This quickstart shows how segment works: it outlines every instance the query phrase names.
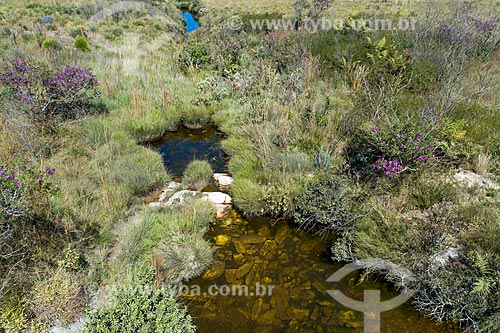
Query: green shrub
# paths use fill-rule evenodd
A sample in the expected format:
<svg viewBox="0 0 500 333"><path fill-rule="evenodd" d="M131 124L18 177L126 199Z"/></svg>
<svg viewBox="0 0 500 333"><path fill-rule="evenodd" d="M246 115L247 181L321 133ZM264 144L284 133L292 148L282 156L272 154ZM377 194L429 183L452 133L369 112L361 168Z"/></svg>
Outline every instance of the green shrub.
<svg viewBox="0 0 500 333"><path fill-rule="evenodd" d="M208 63L210 59L209 49L207 45L201 42L190 42L185 45L181 52L179 56L179 60L184 69L194 68L198 68Z"/></svg>
<svg viewBox="0 0 500 333"><path fill-rule="evenodd" d="M193 160L195 161L190 162L186 168L183 174L183 184L192 186L199 191L208 185L213 173L212 168L209 163L210 162L198 160Z"/></svg>
<svg viewBox="0 0 500 333"><path fill-rule="evenodd" d="M74 45L75 48L80 50L84 52L86 52L90 51L90 47L87 41L84 37L80 36L79 36L75 38Z"/></svg>
<svg viewBox="0 0 500 333"><path fill-rule="evenodd" d="M61 50L62 48L62 44L57 40L53 38L47 38L43 40L41 45L43 49L44 48L50 50Z"/></svg>
<svg viewBox="0 0 500 333"><path fill-rule="evenodd" d="M304 188L300 194L296 196L293 202L294 206L294 211L293 216L295 223L299 224L301 228L308 230L313 230L318 229L322 231L337 231L344 230L350 227L352 218L349 210L352 203L351 197L349 191L349 185L346 180L339 177L322 176L309 182Z"/></svg>
<svg viewBox="0 0 500 333"><path fill-rule="evenodd" d="M451 184L445 181L434 178L430 178L428 175L424 175L417 180L412 187L409 188L415 206L421 209L428 209L436 204L454 200L456 196L455 190Z"/></svg>
<svg viewBox="0 0 500 333"><path fill-rule="evenodd" d="M187 281L201 274L208 266L212 262L213 256L213 250L211 244L203 239L200 234L186 233L162 241L156 253L163 259L162 266L165 281L172 284L176 284L183 281Z"/></svg>
<svg viewBox="0 0 500 333"><path fill-rule="evenodd" d="M85 325L84 332L89 333L112 333L116 332L131 333L143 332L153 333L167 332L178 333L194 333L197 329L192 323L191 316L187 313L186 309L179 306L173 296L167 292L160 290L154 290L151 286L138 285L122 286L113 294L111 306L88 313L88 319Z"/></svg>

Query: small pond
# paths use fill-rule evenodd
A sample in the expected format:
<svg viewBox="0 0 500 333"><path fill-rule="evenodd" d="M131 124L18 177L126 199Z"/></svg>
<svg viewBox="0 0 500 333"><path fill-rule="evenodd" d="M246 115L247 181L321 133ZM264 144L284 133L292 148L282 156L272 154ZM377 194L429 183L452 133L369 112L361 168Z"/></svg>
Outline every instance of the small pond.
<svg viewBox="0 0 500 333"><path fill-rule="evenodd" d="M199 28L199 24L194 18L191 13L187 12L183 12L182 15L186 23L186 31L189 33L194 31L198 29Z"/></svg>
<svg viewBox="0 0 500 333"><path fill-rule="evenodd" d="M220 139L221 141L224 135L213 126L208 126L198 130L191 130L181 125L178 130L174 132L168 132L161 140L151 143L150 147L159 151L163 159L165 167L175 176L181 176L189 162L196 159L206 160L210 162L214 172L227 172L227 156L224 152L220 144Z"/></svg>

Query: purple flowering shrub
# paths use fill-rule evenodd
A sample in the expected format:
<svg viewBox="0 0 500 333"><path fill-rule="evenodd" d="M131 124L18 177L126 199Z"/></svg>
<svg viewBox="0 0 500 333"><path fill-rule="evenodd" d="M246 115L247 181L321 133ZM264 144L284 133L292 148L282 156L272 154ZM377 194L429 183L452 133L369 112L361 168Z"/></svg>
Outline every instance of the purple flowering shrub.
<svg viewBox="0 0 500 333"><path fill-rule="evenodd" d="M50 180L56 169L46 166L40 170L29 160L19 155L14 156L15 163L7 165L0 164L0 221L25 221L31 218L47 216L49 201L51 197L58 191L59 185L53 184Z"/></svg>
<svg viewBox="0 0 500 333"><path fill-rule="evenodd" d="M98 82L95 75L90 70L76 67L67 67L57 70L53 70L42 64L32 64L20 61L15 61L5 65L0 72L0 87L3 87L3 97L10 101L14 101L19 111L24 113L33 121L52 129L62 122L95 112L96 108L91 106L99 95L97 88Z"/></svg>
<svg viewBox="0 0 500 333"><path fill-rule="evenodd" d="M396 121L392 121L388 119L382 118L371 126L369 133L366 137L372 147L375 154L378 154L377 159L371 166L378 172L382 173L389 178L400 177L404 172L415 171L424 166L428 166L434 158L434 146L429 137L422 134L417 131L408 124L400 124Z"/></svg>
<svg viewBox="0 0 500 333"><path fill-rule="evenodd" d="M474 8L470 2L464 2L462 5L462 15L454 22L448 22L440 25L437 34L440 41L456 47L465 49L478 55L482 55L489 54L498 49L500 41L500 16L482 17L481 15L474 13Z"/></svg>

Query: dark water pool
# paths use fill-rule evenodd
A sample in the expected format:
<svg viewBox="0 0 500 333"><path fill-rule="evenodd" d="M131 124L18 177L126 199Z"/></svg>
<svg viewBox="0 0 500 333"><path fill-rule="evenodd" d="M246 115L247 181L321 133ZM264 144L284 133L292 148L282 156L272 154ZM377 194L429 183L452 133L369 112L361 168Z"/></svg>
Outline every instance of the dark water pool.
<svg viewBox="0 0 500 333"><path fill-rule="evenodd" d="M189 162L196 159L209 161L212 167L214 172L228 172L227 164L227 157L219 143L223 136L222 133L218 132L215 127L211 126L197 130L191 130L181 125L178 130L174 132L169 132L159 141L149 144L152 148L158 150L162 156L166 168L175 176L181 176Z"/></svg>

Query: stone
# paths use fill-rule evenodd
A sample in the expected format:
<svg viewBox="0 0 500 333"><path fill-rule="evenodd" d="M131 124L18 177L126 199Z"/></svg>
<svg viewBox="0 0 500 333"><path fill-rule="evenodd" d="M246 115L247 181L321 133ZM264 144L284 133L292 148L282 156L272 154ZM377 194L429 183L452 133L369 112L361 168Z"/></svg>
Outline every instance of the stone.
<svg viewBox="0 0 500 333"><path fill-rule="evenodd" d="M467 170L463 170L455 174L454 177L458 182L468 187L478 186L493 189L500 189L500 186L496 184L492 181L482 176Z"/></svg>
<svg viewBox="0 0 500 333"><path fill-rule="evenodd" d="M224 273L225 278L228 283L234 283L236 280L236 269L226 269Z"/></svg>
<svg viewBox="0 0 500 333"><path fill-rule="evenodd" d="M252 255L256 253L256 250L251 247L252 246L247 246L240 241L239 240L235 240L234 242L233 240L233 245L234 245L237 252L241 254L245 254Z"/></svg>
<svg viewBox="0 0 500 333"><path fill-rule="evenodd" d="M232 203L232 199L228 194L221 192L203 192L203 194L204 198L214 204L230 204Z"/></svg>
<svg viewBox="0 0 500 333"><path fill-rule="evenodd" d="M221 261L214 261L210 266L202 275L202 279L207 280L213 280L223 275L225 271L225 263Z"/></svg>
<svg viewBox="0 0 500 333"><path fill-rule="evenodd" d="M178 188L182 184L172 181L164 188L162 190L161 194L159 198L159 202L162 202L166 200L170 195L170 194L174 192L176 188Z"/></svg>
<svg viewBox="0 0 500 333"><path fill-rule="evenodd" d="M261 316L257 318L257 323L260 325L271 325L273 322L276 316L276 311L275 309L271 309L262 314Z"/></svg>
<svg viewBox="0 0 500 333"><path fill-rule="evenodd" d="M316 280L312 283L313 288L315 288L318 292L323 293L327 290L323 284Z"/></svg>
<svg viewBox="0 0 500 333"><path fill-rule="evenodd" d="M252 320L256 320L258 318L262 311L262 306L264 302L262 298L257 298L252 308L251 317Z"/></svg>
<svg viewBox="0 0 500 333"><path fill-rule="evenodd" d="M231 237L226 235L221 234L214 237L215 243L218 246L227 246L231 241Z"/></svg>
<svg viewBox="0 0 500 333"><path fill-rule="evenodd" d="M237 254L233 254L233 260L235 263L235 264L239 266L239 265L243 264L243 263L245 259L243 255L239 253Z"/></svg>
<svg viewBox="0 0 500 333"><path fill-rule="evenodd" d="M280 264L284 265L288 264L289 260L290 260L288 255L285 253L283 253L278 259Z"/></svg>
<svg viewBox="0 0 500 333"><path fill-rule="evenodd" d="M44 16L40 18L42 19L41 20L42 24L46 24L54 22L53 21L53 20L51 16Z"/></svg>
<svg viewBox="0 0 500 333"><path fill-rule="evenodd" d="M262 243L266 241L266 237L261 236L257 235L242 235L238 240L244 244L255 244Z"/></svg>
<svg viewBox="0 0 500 333"><path fill-rule="evenodd" d="M158 208L163 206L165 205L161 202L152 202L148 204L148 206L154 208Z"/></svg>
<svg viewBox="0 0 500 333"><path fill-rule="evenodd" d="M217 183L221 186L231 186L234 180L232 177L225 173L214 173L213 177Z"/></svg>
<svg viewBox="0 0 500 333"><path fill-rule="evenodd" d="M316 321L318 317L320 308L319 306L315 305L315 306L311 314L310 319L314 321Z"/></svg>
<svg viewBox="0 0 500 333"><path fill-rule="evenodd" d="M268 259L271 259L275 254L278 248L276 242L272 240L266 240L259 252L260 252L260 255Z"/></svg>
<svg viewBox="0 0 500 333"><path fill-rule="evenodd" d="M289 317L295 320L299 320L298 321L307 319L309 316L309 310L303 309L293 308L291 308L287 310Z"/></svg>
<svg viewBox="0 0 500 333"><path fill-rule="evenodd" d="M185 198L188 197L192 197L196 195L199 192L187 190L182 190L173 194L168 200L165 204L168 205L172 205L177 203L181 204L185 202Z"/></svg>
<svg viewBox="0 0 500 333"><path fill-rule="evenodd" d="M218 219L225 219L229 214L231 210L231 206L230 205L222 204L215 204L217 210L216 215L217 220Z"/></svg>
<svg viewBox="0 0 500 333"><path fill-rule="evenodd" d="M262 280L262 284L268 285L272 283L273 279L272 281L272 278L266 276L266 278L265 276Z"/></svg>
<svg viewBox="0 0 500 333"><path fill-rule="evenodd" d="M245 279L245 283L246 285L250 285L253 284L254 280L255 280L256 272L254 269L251 269L249 273L247 275Z"/></svg>
<svg viewBox="0 0 500 333"><path fill-rule="evenodd" d="M261 236L268 238L271 236L271 231L269 226L268 225L264 225L260 227L258 231L258 235Z"/></svg>
<svg viewBox="0 0 500 333"><path fill-rule="evenodd" d="M239 279L243 277L247 274L249 273L253 266L253 263L251 262L247 262L239 267L236 272L236 278Z"/></svg>

